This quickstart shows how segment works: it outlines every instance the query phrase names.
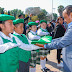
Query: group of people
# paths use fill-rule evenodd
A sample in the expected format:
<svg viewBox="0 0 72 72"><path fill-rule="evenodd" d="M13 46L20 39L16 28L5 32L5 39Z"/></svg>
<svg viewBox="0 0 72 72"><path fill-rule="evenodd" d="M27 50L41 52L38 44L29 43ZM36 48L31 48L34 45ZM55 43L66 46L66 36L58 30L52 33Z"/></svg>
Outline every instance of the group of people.
<svg viewBox="0 0 72 72"><path fill-rule="evenodd" d="M41 68L42 72L46 72L51 70L49 69L45 66L46 62L47 56L50 52L50 50L57 49L57 58L58 62L57 66L64 67L64 72L72 72L72 65L71 67L72 59L72 50L71 45L72 47L72 42L71 38L72 34L72 5L70 5L66 7L63 12L63 17L58 17L57 21L53 20L52 20L48 25L46 20L42 20L34 22L28 22L28 31L26 31L26 26L24 20L25 20L32 16L33 15L31 15L24 19L22 15L19 15L19 19L16 19L12 16L4 14L0 14L0 72L36 72L36 64L40 64L41 66ZM31 44L32 41L38 41L41 37L45 37L43 36L52 36L53 39L51 43L46 44L42 45L44 44ZM62 50L63 60L63 65L61 62L61 52ZM63 47L63 51L62 49Z"/></svg>

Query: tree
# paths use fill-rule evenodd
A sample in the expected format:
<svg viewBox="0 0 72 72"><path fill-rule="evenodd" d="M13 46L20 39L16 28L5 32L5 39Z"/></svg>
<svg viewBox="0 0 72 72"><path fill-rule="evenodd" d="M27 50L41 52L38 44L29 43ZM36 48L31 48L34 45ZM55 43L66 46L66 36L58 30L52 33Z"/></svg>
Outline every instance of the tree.
<svg viewBox="0 0 72 72"><path fill-rule="evenodd" d="M57 15L56 13L53 13L54 20L56 20L58 16Z"/></svg>
<svg viewBox="0 0 72 72"><path fill-rule="evenodd" d="M48 12L44 9L41 10L46 16Z"/></svg>
<svg viewBox="0 0 72 72"><path fill-rule="evenodd" d="M31 20L34 21L38 20L38 17L37 16L33 16L32 15Z"/></svg>
<svg viewBox="0 0 72 72"><path fill-rule="evenodd" d="M8 15L10 15L10 11L8 11Z"/></svg>
<svg viewBox="0 0 72 72"><path fill-rule="evenodd" d="M0 13L3 14L4 14L4 8L1 8L0 6Z"/></svg>
<svg viewBox="0 0 72 72"><path fill-rule="evenodd" d="M41 12L40 14L38 14L39 21L40 20L44 19L45 21L46 17L45 13Z"/></svg>
<svg viewBox="0 0 72 72"><path fill-rule="evenodd" d="M8 14L8 13L5 9L4 14Z"/></svg>
<svg viewBox="0 0 72 72"><path fill-rule="evenodd" d="M16 9L13 10L12 11L11 9L10 14L16 18L17 17L19 16L17 15L23 14L23 11Z"/></svg>
<svg viewBox="0 0 72 72"><path fill-rule="evenodd" d="M58 6L58 11L60 16L62 16L62 14L64 7L65 6L62 5Z"/></svg>
<svg viewBox="0 0 72 72"><path fill-rule="evenodd" d="M40 7L30 7L25 10L25 14L29 14L28 15L30 14L37 15L41 13L41 11Z"/></svg>

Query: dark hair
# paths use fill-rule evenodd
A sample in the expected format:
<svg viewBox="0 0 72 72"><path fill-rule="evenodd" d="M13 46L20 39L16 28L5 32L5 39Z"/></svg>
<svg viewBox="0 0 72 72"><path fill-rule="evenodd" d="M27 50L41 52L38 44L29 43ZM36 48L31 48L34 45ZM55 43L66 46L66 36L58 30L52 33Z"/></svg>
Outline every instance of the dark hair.
<svg viewBox="0 0 72 72"><path fill-rule="evenodd" d="M28 38L28 33L29 33L31 29L27 28L30 30L26 33L26 34ZM29 25L30 28L32 25Z"/></svg>
<svg viewBox="0 0 72 72"><path fill-rule="evenodd" d="M0 24L5 24L5 21L0 21Z"/></svg>
<svg viewBox="0 0 72 72"><path fill-rule="evenodd" d="M21 14L17 17L21 17L23 15Z"/></svg>
<svg viewBox="0 0 72 72"><path fill-rule="evenodd" d="M29 25L29 27L32 27L32 25Z"/></svg>
<svg viewBox="0 0 72 72"><path fill-rule="evenodd" d="M61 17L64 21L64 19L62 16L58 17L57 21L58 19L58 22Z"/></svg>
<svg viewBox="0 0 72 72"><path fill-rule="evenodd" d="M0 26L0 31L2 31L1 27Z"/></svg>
<svg viewBox="0 0 72 72"><path fill-rule="evenodd" d="M69 5L65 7L64 10L66 10L68 15L70 15L70 14L72 11L72 5Z"/></svg>
<svg viewBox="0 0 72 72"><path fill-rule="evenodd" d="M52 22L48 22L52 25L52 26L54 30L54 26Z"/></svg>
<svg viewBox="0 0 72 72"><path fill-rule="evenodd" d="M5 24L5 21L0 21L0 24ZM0 31L2 31L1 27L0 26Z"/></svg>
<svg viewBox="0 0 72 72"><path fill-rule="evenodd" d="M17 27L21 24L16 24L13 26Z"/></svg>

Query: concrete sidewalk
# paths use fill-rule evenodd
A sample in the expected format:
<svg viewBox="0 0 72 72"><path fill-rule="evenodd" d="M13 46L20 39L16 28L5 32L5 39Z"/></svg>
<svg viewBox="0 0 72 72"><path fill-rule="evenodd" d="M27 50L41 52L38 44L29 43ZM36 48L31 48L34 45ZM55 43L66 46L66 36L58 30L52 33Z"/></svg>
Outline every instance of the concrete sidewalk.
<svg viewBox="0 0 72 72"><path fill-rule="evenodd" d="M52 71L49 72L63 72L63 68L58 68L57 65L57 61L56 57L57 53L57 50L51 50L51 51L50 55L47 55L48 60L46 66L48 68ZM36 72L42 72L40 68L42 67L39 65L37 65L36 68Z"/></svg>

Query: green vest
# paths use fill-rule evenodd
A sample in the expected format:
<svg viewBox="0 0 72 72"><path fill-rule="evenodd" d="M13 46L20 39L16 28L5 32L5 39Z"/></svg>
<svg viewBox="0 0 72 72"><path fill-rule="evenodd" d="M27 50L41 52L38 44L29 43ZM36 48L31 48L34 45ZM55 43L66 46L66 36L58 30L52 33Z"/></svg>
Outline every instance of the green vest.
<svg viewBox="0 0 72 72"><path fill-rule="evenodd" d="M30 41L39 41L36 39L32 40ZM35 50L33 51L39 52L39 49ZM31 31L30 34L31 32L34 36L35 34L34 35ZM36 33L36 35L37 35L37 34Z"/></svg>
<svg viewBox="0 0 72 72"><path fill-rule="evenodd" d="M27 51L20 48L19 49L19 60L24 62L28 62L31 57L31 51ZM23 36L12 34L15 36L20 39L23 43L28 44L29 44L27 39L25 35L24 34L20 34Z"/></svg>
<svg viewBox="0 0 72 72"><path fill-rule="evenodd" d="M3 53L0 53L0 72L16 72L16 70L17 70L19 66L18 55L18 49L20 48L16 47L13 47L15 48L10 49ZM10 42L12 42L10 40L2 38L3 42L3 44ZM17 43L16 42L14 38L13 36L13 43Z"/></svg>

